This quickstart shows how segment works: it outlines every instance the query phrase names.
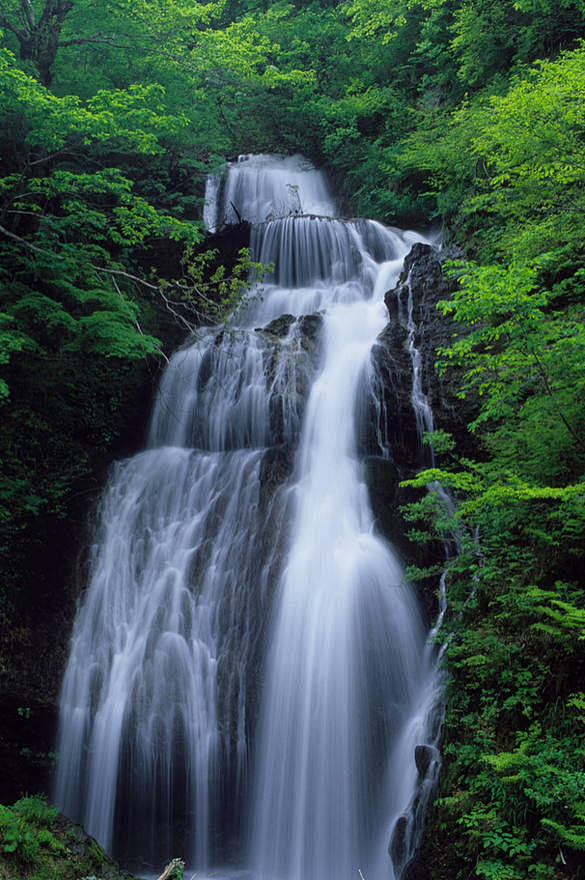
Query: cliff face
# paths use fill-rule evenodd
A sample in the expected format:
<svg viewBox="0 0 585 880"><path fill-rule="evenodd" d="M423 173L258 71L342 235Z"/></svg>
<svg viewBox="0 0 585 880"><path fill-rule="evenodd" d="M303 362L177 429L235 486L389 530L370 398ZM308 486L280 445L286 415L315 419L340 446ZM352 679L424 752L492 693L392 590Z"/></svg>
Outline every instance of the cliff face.
<svg viewBox="0 0 585 880"><path fill-rule="evenodd" d="M448 378L441 376L436 364L439 350L449 345L455 332L460 331L460 327L436 307L440 300L449 299L454 283L444 275L444 262L456 255L449 250L438 250L426 244L415 244L405 259L403 272L396 287L386 293L385 301L389 314L389 321L374 352L374 358L382 380L383 399L391 425L389 429L391 456L401 470L418 469L425 460L418 435L417 418L413 401L413 355L410 349L415 349L420 354L420 388L430 407L435 428L440 428L458 436L465 432L469 414L456 394L452 375Z"/></svg>
<svg viewBox="0 0 585 880"><path fill-rule="evenodd" d="M442 429L454 435L460 448L466 448L467 422L472 419L473 403L456 397L456 376L442 377L437 367L438 350L449 345L454 332L461 332L461 328L437 308L438 301L449 298L454 283L445 275L444 262L458 255L448 250L439 250L425 244L416 244L408 254L397 286L386 293L385 300L390 318L373 351L374 384L377 400L369 400L361 416L360 443L366 457L366 470L373 508L381 530L397 546L406 564L424 566L444 561L444 547L415 544L406 537L408 526L400 511L401 506L420 497L421 492L400 487L399 483L432 463L430 449L421 443L421 431L429 430L428 419L430 415L434 429ZM434 594L437 585L422 583L421 598L428 619L432 620L436 613ZM418 383L415 389L414 368L418 369ZM425 414L420 411L421 401L429 409Z"/></svg>
<svg viewBox="0 0 585 880"><path fill-rule="evenodd" d="M384 296L390 319L372 353L378 402L371 401L362 418L361 443L367 457L367 476L373 508L381 529L399 550L405 563L419 567L442 566L445 560L445 547L441 544L420 544L407 537L409 526L402 515L401 507L420 498L426 491L400 487L400 482L433 463L431 449L421 443L421 434L431 428L444 430L456 438L459 448L470 448L467 425L474 417L474 401L457 398L458 375L452 370L447 378L441 375L437 365L441 349L449 347L455 333L461 334L463 329L437 307L439 302L450 298L454 283L444 272L445 261L461 255L450 251L437 249L425 244L416 244L407 256L397 285ZM419 791L413 808L416 822L427 829L416 857L406 864L401 861L408 849L405 845L409 824L404 818L398 822L389 847L396 864L402 864L402 880L428 880L427 857L434 831L432 818L427 816L428 786L435 787L438 778L429 779L425 773L426 747L420 747L417 762L419 773ZM438 578L419 581L419 599L429 624L436 619Z"/></svg>

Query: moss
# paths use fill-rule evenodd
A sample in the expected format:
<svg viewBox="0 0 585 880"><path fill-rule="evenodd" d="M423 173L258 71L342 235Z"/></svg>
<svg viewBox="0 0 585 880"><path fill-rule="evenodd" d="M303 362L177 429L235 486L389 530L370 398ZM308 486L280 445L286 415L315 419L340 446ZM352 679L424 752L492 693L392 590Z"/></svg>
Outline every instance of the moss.
<svg viewBox="0 0 585 880"><path fill-rule="evenodd" d="M291 326L295 320L294 316L289 314L284 314L275 319L264 328L259 328L260 332L268 334L282 339L288 335Z"/></svg>
<svg viewBox="0 0 585 880"><path fill-rule="evenodd" d="M64 817L41 796L22 798L11 807L0 806L0 880L76 880L81 877L94 876L104 880L132 880L131 875L121 870L115 862L109 858L101 846L78 825Z"/></svg>

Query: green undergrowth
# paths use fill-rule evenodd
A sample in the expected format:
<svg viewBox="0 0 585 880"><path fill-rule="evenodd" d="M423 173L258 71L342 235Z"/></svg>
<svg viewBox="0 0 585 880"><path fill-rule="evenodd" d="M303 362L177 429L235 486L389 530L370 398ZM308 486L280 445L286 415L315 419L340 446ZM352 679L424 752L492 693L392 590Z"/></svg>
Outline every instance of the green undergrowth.
<svg viewBox="0 0 585 880"><path fill-rule="evenodd" d="M453 601L461 611L461 618L451 621L452 639L447 651L450 678L444 732L445 770L438 807L438 845L446 848L451 861L451 877L461 877L460 865L476 865L472 876L516 880L585 876L585 719L582 684L585 651L582 640L583 626L574 631L571 619L579 615L577 592L572 585L558 584L552 591L524 585L521 578L504 577L498 582L482 575L476 594L463 611L461 599ZM549 624L559 613L559 626Z"/></svg>
<svg viewBox="0 0 585 880"><path fill-rule="evenodd" d="M406 511L417 541L457 534L461 553L451 561L446 580L449 609L442 635L448 679L443 738L443 772L432 832L432 880L462 880L471 876L493 880L553 880L585 878L585 617L582 572L585 526L585 483L574 474L566 486L546 486L527 479L528 463L523 461L524 478L505 469L499 455L482 462L460 459L442 442L443 452L452 457L450 469L433 468L410 482L421 486L424 480L441 480L456 501L456 514L446 510L439 496L429 494ZM550 472L558 470L549 446Z"/></svg>
<svg viewBox="0 0 585 880"><path fill-rule="evenodd" d="M0 880L79 880L83 878L98 877L104 880L132 880L132 876L124 872L108 857L102 847L79 826L64 817L41 796L22 797L12 806L0 806Z"/></svg>

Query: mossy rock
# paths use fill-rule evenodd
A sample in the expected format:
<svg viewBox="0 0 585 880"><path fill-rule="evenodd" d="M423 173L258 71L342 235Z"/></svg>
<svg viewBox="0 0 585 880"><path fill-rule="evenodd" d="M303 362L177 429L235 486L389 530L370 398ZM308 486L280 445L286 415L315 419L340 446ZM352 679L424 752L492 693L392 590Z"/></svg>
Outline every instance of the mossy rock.
<svg viewBox="0 0 585 880"><path fill-rule="evenodd" d="M269 334L278 338L285 338L288 334L292 325L295 321L295 317L290 314L284 314L271 321L265 328L257 328L259 332Z"/></svg>
<svg viewBox="0 0 585 880"><path fill-rule="evenodd" d="M135 880L132 875L124 871L109 857L95 839L86 833L82 827L63 816L41 796L22 798L11 807L0 806L0 880L81 880L86 877L98 880Z"/></svg>

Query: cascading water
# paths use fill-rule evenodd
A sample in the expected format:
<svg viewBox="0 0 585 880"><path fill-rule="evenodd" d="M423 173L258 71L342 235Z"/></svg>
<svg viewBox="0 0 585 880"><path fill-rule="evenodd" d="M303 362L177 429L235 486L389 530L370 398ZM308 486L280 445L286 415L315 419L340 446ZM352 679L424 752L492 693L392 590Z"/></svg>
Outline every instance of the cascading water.
<svg viewBox="0 0 585 880"><path fill-rule="evenodd" d="M413 237L370 221L339 221L323 177L301 158L243 157L222 180L211 179L206 219L210 229L242 217L253 222L253 259L274 265L274 272L235 317L229 332L208 329L174 355L161 383L146 452L116 466L99 510L87 589L78 613L63 688L58 749L57 803L128 864L159 865L177 855L199 870L227 860L266 880L348 880L362 870L368 880L399 880L419 841L422 767L415 750L437 738L431 721L439 687L436 665L411 588L391 547L377 534L355 436L359 395L371 393L370 351L388 318L382 296L395 282Z"/></svg>

